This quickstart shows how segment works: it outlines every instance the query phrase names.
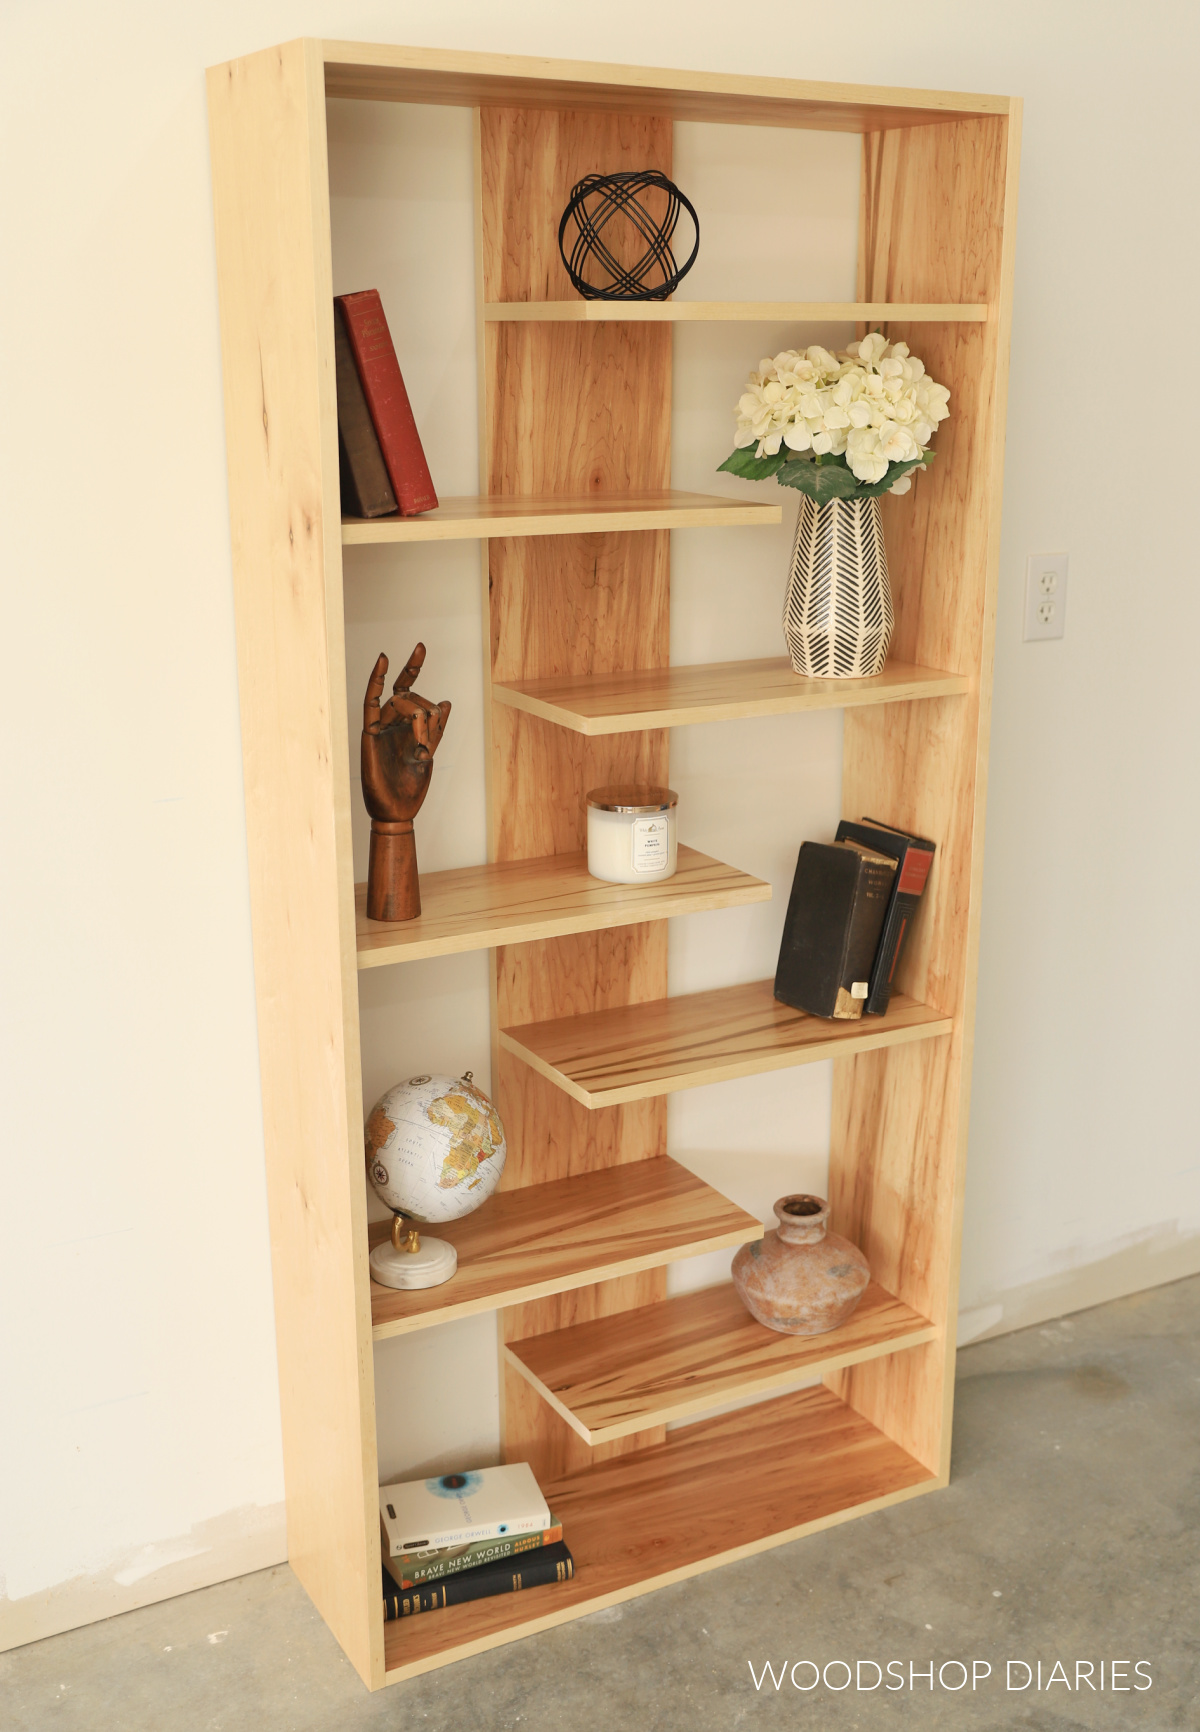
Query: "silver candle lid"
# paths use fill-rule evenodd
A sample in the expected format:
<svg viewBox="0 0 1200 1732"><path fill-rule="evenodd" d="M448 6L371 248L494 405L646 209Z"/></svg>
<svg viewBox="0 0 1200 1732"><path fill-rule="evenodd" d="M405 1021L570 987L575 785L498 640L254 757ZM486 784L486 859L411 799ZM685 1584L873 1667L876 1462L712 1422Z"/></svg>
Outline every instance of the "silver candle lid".
<svg viewBox="0 0 1200 1732"><path fill-rule="evenodd" d="M678 804L678 793L667 788L632 785L613 785L592 790L585 795L587 807L609 812L634 815L664 812Z"/></svg>

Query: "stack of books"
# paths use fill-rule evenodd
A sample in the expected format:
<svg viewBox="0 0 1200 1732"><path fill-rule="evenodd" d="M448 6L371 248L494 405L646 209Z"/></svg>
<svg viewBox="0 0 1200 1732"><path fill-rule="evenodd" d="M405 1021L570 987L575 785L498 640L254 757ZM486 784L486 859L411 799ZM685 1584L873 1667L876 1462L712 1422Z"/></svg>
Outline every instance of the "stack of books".
<svg viewBox="0 0 1200 1732"><path fill-rule="evenodd" d="M334 304L336 380L342 510L345 515L372 518L397 513L411 517L437 508L438 502L378 291L369 290L336 297Z"/></svg>
<svg viewBox="0 0 1200 1732"><path fill-rule="evenodd" d="M383 1596L386 1621L501 1594L572 1579L575 1564L562 1536L562 1527L549 1510L528 1464L521 1463L380 1487L380 1505L383 1540Z"/></svg>
<svg viewBox="0 0 1200 1732"><path fill-rule="evenodd" d="M860 822L840 821L834 844L806 842L801 847L784 926L774 991L777 1000L811 1014L841 1020L886 1013L898 964L933 862L935 842L865 816Z"/></svg>

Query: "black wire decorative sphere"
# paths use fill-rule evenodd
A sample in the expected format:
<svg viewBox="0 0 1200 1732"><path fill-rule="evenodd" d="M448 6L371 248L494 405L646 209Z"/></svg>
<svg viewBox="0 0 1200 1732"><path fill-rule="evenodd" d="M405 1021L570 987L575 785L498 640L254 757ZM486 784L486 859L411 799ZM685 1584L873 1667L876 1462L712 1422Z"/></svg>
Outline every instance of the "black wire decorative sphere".
<svg viewBox="0 0 1200 1732"><path fill-rule="evenodd" d="M674 291L695 262L699 245L699 224L695 208L681 190L659 170L588 174L575 185L559 225L558 240L560 253L573 286L588 300L664 300ZM628 266L620 262L604 233L615 218L623 218L645 241L645 249L636 263ZM682 209L688 212L696 234L686 262L678 266L671 245ZM668 195L665 218L657 222L638 195L654 188ZM595 265L607 273L607 282L593 282L583 273ZM573 223L576 231L568 252L565 241L568 226Z"/></svg>

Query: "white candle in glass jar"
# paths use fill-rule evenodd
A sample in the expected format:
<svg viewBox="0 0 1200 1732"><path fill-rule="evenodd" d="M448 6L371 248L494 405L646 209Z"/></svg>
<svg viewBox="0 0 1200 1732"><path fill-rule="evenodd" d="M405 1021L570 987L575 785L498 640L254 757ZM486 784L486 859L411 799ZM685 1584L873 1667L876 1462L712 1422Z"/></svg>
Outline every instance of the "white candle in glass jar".
<svg viewBox="0 0 1200 1732"><path fill-rule="evenodd" d="M596 789L586 794L588 873L605 881L619 883L644 883L666 878L675 873L677 862L676 793L670 789L624 785Z"/></svg>

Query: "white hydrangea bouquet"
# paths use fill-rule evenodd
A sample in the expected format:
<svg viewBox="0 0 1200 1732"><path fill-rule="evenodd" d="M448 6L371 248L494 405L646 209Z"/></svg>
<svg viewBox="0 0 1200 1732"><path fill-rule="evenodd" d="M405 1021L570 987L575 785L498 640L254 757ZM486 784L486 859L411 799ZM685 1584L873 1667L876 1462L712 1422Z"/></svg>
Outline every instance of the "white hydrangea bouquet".
<svg viewBox="0 0 1200 1732"><path fill-rule="evenodd" d="M908 492L912 471L934 460L929 445L938 424L949 415L949 390L931 379L903 342L889 345L884 335L873 333L852 344L837 357L819 345L762 359L737 404L736 450L719 468L755 481L773 478L823 504L838 498L874 498L882 494Z"/></svg>

